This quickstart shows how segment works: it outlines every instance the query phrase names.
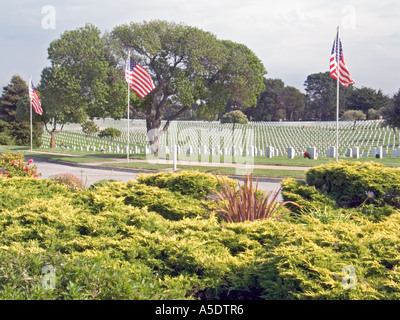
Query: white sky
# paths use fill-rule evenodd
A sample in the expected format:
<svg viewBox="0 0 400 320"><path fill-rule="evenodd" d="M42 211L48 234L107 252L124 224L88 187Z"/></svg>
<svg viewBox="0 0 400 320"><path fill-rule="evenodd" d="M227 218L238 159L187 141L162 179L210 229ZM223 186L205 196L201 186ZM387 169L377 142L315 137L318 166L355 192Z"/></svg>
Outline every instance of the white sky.
<svg viewBox="0 0 400 320"><path fill-rule="evenodd" d="M28 81L31 74L34 84L39 83L41 70L49 64L47 57L47 49L51 41L57 39L64 31L79 28L90 22L103 31L110 31L116 26L133 21L138 22L158 19L187 24L215 34L220 39L225 39L245 44L259 57L268 72L266 78L281 78L286 84L304 91L304 82L309 74L329 71L329 59L337 26L340 25L345 61L357 87L370 87L377 90L382 89L384 93L391 96L400 89L400 0L355 0L351 1L277 0L212 0L69 0L15 0L11 2L0 0L0 87L7 85L14 74L18 74ZM54 7L55 16L50 16L46 6ZM51 21L55 22L55 26L49 25Z"/></svg>

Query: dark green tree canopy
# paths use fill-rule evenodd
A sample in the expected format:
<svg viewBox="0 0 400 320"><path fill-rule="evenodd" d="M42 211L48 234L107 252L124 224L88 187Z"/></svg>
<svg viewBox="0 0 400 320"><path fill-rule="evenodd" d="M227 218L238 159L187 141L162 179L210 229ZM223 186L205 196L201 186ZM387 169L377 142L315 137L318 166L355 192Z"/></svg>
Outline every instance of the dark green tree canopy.
<svg viewBox="0 0 400 320"><path fill-rule="evenodd" d="M107 39L108 35L101 36L101 31L89 23L86 26L75 30L64 32L59 39L53 41L48 48L48 57L52 66L45 68L42 73L40 88L44 107L44 121L48 122L52 120L61 124L70 122L81 123L88 118L101 117L108 117L121 118L125 113L125 87L123 73L117 66L117 62L112 53L111 43Z"/></svg>
<svg viewBox="0 0 400 320"><path fill-rule="evenodd" d="M331 121L336 119L336 109L337 104L336 100L337 94L337 84L335 80L331 78L329 70L328 72L312 74L308 76L305 82L306 100L306 112L305 117L307 120L326 121ZM340 86L340 96L339 107L340 113L343 113L346 108L346 98L353 89L353 85L349 85L349 87Z"/></svg>
<svg viewBox="0 0 400 320"><path fill-rule="evenodd" d="M42 71L41 82L39 87L43 108L43 114L42 118L47 130L52 136L51 147L54 147L54 135L62 130L64 123L83 123L87 118L104 117L112 117L118 119L124 116L126 112L126 95L123 71L117 67L117 62L113 56L112 42L107 41L108 35L101 36L101 31L89 23L86 26L75 30L64 32L59 39L53 41L48 48L48 57L51 63L51 67L47 67Z"/></svg>
<svg viewBox="0 0 400 320"><path fill-rule="evenodd" d="M371 88L363 87L361 88L354 88L348 98L347 104L347 108L353 110L360 110L365 113L366 113L371 109L378 111L382 110L384 108L389 104L390 98L383 94L382 90L377 91Z"/></svg>
<svg viewBox="0 0 400 320"><path fill-rule="evenodd" d="M393 97L390 102L387 106L383 108L382 113L383 119L384 117L384 121L383 125L387 125L391 127L400 141L400 137L398 135L397 131L400 127L400 88L399 90Z"/></svg>
<svg viewBox="0 0 400 320"><path fill-rule="evenodd" d="M18 103L22 98L26 98L28 95L28 87L25 81L18 75L14 75L11 79L9 84L3 88L3 92L0 98L0 119L9 122L16 122L16 115Z"/></svg>
<svg viewBox="0 0 400 320"><path fill-rule="evenodd" d="M3 93L0 99L0 132L11 138L9 139L15 143L21 145L30 145L30 125L29 121L30 107L28 89L27 83L18 75L14 75L7 86L3 88ZM33 111L33 144L36 146L40 144L39 139L42 133L42 125L37 123L38 118Z"/></svg>
<svg viewBox="0 0 400 320"><path fill-rule="evenodd" d="M134 58L149 71L156 87L148 96L133 107L134 114L146 120L148 131L160 129L162 119L166 118L167 122L162 130L167 130L170 120L178 119L180 115L191 107L196 106L201 114L206 118L209 114L217 114L223 111L229 100L243 107L255 106L257 96L263 89L263 76L266 72L264 66L251 50L244 45L225 40L219 40L212 34L191 26L156 20L142 23L132 23L115 27L111 34L113 38L120 46L118 52L120 60L124 63L129 50ZM180 106L175 113L163 115L163 110L170 105ZM150 143L155 144L158 134L153 134Z"/></svg>
<svg viewBox="0 0 400 320"><path fill-rule="evenodd" d="M304 96L298 89L289 86L285 86L285 83L280 79L264 79L264 91L259 94L256 108L249 108L244 112L255 121L277 121L281 119L292 120L298 120L302 118L304 111Z"/></svg>

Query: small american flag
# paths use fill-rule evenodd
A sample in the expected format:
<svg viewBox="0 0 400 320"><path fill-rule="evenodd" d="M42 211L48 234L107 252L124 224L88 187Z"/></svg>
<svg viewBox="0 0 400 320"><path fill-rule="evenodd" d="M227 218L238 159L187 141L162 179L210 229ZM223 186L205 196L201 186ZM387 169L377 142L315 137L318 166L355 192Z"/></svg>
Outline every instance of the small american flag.
<svg viewBox="0 0 400 320"><path fill-rule="evenodd" d="M351 77L346 65L344 61L343 52L341 41L337 34L334 41L330 61L330 74L333 79L337 80L337 69L339 69L339 83L346 87L350 84L355 82ZM339 68L336 67L339 66Z"/></svg>
<svg viewBox="0 0 400 320"><path fill-rule="evenodd" d="M36 90L32 82L33 81L30 81L29 88L29 95L31 102L32 107L35 112L40 115L44 114L41 106L41 103Z"/></svg>
<svg viewBox="0 0 400 320"><path fill-rule="evenodd" d="M133 91L142 99L155 88L151 78L147 70L140 65L134 60L129 56L126 63L126 67L125 78L129 85L132 91Z"/></svg>

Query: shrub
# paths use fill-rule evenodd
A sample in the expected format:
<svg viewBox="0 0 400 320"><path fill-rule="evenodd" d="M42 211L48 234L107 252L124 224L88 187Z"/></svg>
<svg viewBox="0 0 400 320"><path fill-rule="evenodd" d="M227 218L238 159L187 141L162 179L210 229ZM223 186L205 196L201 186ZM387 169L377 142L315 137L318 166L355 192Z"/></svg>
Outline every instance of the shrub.
<svg viewBox="0 0 400 320"><path fill-rule="evenodd" d="M146 207L151 211L157 212L165 218L171 220L178 220L186 217L191 218L204 215L207 213L204 203L194 198L186 197L178 192L174 192L169 190L138 183L129 183L129 191L124 196L124 203L141 208Z"/></svg>
<svg viewBox="0 0 400 320"><path fill-rule="evenodd" d="M117 182L117 180L113 179L103 179L98 181L97 181L92 184L91 184L89 189L95 189L99 187L103 187L109 185L110 183Z"/></svg>
<svg viewBox="0 0 400 320"><path fill-rule="evenodd" d="M324 191L318 190L313 186L308 186L305 182L300 180L296 180L292 178L287 178L281 181L282 189L281 191L284 201L291 201L295 202L301 206L306 209L311 208L323 209L327 207L332 209L337 207L335 200L331 199ZM300 212L300 207L293 207L289 205L292 210L296 212Z"/></svg>
<svg viewBox="0 0 400 320"><path fill-rule="evenodd" d="M121 131L115 128L114 128L108 127L110 128L106 128L100 131L98 135L101 138L110 138L110 143L116 138L120 137L122 133L121 132Z"/></svg>
<svg viewBox="0 0 400 320"><path fill-rule="evenodd" d="M231 111L223 115L221 119L221 123L230 123L247 124L248 122L247 116L241 111L239 110L233 110L235 111Z"/></svg>
<svg viewBox="0 0 400 320"><path fill-rule="evenodd" d="M349 219L333 219L329 208L316 214L302 215L299 223L271 220L236 223L221 222L213 213L206 220L198 217L169 220L145 207L137 207L123 203L127 195L139 186L147 197L153 191L165 196L179 195L194 200L177 192L136 183L111 182L93 189L72 193L48 180L20 178L0 179L0 195L5 194L0 212L0 299L48 299L105 299L173 300L192 299L270 299L276 300L313 299L379 299L400 300L400 253L399 249L400 229L400 213L398 209L377 223L354 215ZM42 269L46 264L56 267L55 290L44 290L40 282L43 278ZM349 276L345 271L346 266L354 269L352 290L343 286L343 281ZM187 206L188 202L176 202L177 210ZM316 216L323 214L326 220L322 221Z"/></svg>
<svg viewBox="0 0 400 320"><path fill-rule="evenodd" d="M15 177L29 177L38 178L41 174L37 172L37 167L31 164L34 162L31 158L28 162L25 162L23 155L15 153L7 153L1 155L0 160L0 175L10 178Z"/></svg>
<svg viewBox="0 0 400 320"><path fill-rule="evenodd" d="M202 199L206 196L213 193L215 189L220 190L218 181L213 174L196 171L183 170L175 173L165 173L165 172L153 174L138 174L137 181L140 183L161 188L166 188L174 192L178 192L183 195L191 196L197 199ZM237 186L237 182L233 179L225 178L227 183L232 187Z"/></svg>
<svg viewBox="0 0 400 320"><path fill-rule="evenodd" d="M1 133L0 134L0 145L13 145L15 142L13 138L7 134L3 132Z"/></svg>
<svg viewBox="0 0 400 320"><path fill-rule="evenodd" d="M368 196L365 192L372 192L375 198L371 199L371 203L377 205L391 205L400 208L400 170L396 168L390 168L374 162L364 163L358 162L338 161L312 168L306 172L306 177L307 183L311 186L315 186L315 188L324 192L337 201L338 205L342 207L357 207L364 203Z"/></svg>
<svg viewBox="0 0 400 320"><path fill-rule="evenodd" d="M59 174L51 176L48 178L58 184L65 186L70 190L73 191L79 191L85 189L85 185L83 183L81 179L70 173L65 173L67 174Z"/></svg>

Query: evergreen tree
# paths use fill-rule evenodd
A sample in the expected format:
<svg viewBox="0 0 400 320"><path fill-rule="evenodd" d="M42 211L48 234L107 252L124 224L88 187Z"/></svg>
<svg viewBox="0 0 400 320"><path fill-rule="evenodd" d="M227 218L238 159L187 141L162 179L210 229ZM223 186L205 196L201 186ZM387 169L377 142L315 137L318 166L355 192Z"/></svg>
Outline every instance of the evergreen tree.
<svg viewBox="0 0 400 320"><path fill-rule="evenodd" d="M25 81L18 75L14 75L7 86L3 88L3 92L0 98L0 133L3 137L2 142L4 143L8 141L9 144L14 143L20 145L30 145L30 138L29 99L28 87ZM42 126L39 124L35 124L33 128L33 139L34 145L38 145L40 136L42 132Z"/></svg>
<svg viewBox="0 0 400 320"><path fill-rule="evenodd" d="M3 93L0 99L0 119L8 123L12 123L16 121L16 117L17 105L20 99L27 95L28 95L28 87L25 81L18 75L14 75L11 79L10 83L7 86L3 87Z"/></svg>

